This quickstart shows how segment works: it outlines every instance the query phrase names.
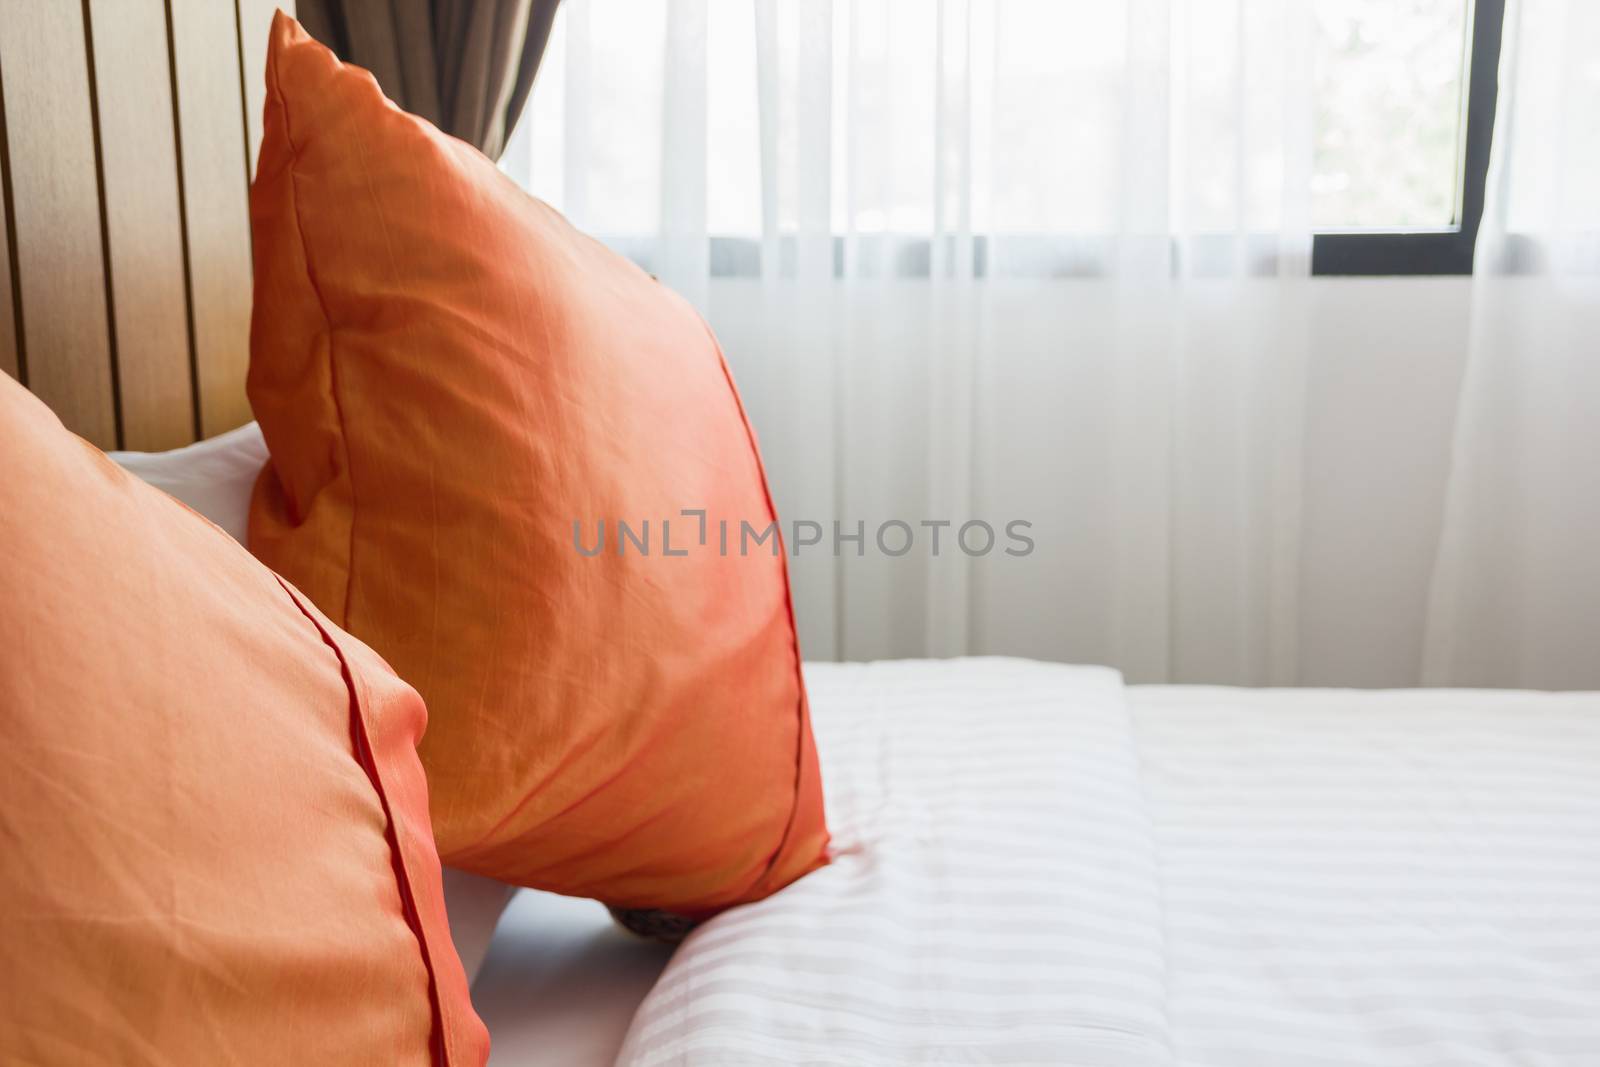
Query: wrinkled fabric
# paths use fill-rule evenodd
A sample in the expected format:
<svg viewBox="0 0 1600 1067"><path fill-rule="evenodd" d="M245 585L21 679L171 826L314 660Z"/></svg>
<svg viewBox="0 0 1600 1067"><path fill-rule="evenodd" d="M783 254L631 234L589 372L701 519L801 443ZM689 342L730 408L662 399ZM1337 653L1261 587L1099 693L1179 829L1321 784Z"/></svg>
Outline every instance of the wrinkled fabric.
<svg viewBox="0 0 1600 1067"><path fill-rule="evenodd" d="M0 719L5 742L0 762L0 1062L36 1064L427 1064L476 1067L486 1058L487 1037L468 1000L466 981L450 941L428 820L427 786L414 749L427 717L420 699L368 649L340 632L226 534L67 432L39 401L0 375Z"/></svg>
<svg viewBox="0 0 1600 1067"><path fill-rule="evenodd" d="M689 304L522 192L477 151L392 106L367 73L345 65L281 16L270 41L264 141L252 201L256 284L249 391L272 456L251 504L250 546L338 622L378 650L427 699L432 723L422 744L438 847L447 864L504 881L694 918L766 895L823 862L826 829L782 551L776 535L741 554L743 524L763 533L775 520L754 440L716 342Z"/></svg>

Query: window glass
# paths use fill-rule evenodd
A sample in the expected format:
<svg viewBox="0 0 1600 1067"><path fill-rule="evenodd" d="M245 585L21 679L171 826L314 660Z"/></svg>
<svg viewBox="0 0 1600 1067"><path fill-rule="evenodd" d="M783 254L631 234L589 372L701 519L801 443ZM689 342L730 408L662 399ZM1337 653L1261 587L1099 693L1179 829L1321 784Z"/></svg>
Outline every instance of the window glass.
<svg viewBox="0 0 1600 1067"><path fill-rule="evenodd" d="M1313 176L1313 224L1318 230L1444 229L1457 222L1469 12L1467 0L1315 0L1315 154Z"/></svg>

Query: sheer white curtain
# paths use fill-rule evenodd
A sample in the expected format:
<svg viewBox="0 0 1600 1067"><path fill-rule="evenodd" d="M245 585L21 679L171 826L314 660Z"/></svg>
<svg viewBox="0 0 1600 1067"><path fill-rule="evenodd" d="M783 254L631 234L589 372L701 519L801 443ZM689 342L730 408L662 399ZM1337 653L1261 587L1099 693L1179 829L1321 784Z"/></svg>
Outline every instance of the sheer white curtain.
<svg viewBox="0 0 1600 1067"><path fill-rule="evenodd" d="M804 653L812 659L996 653L1118 665L1135 681L1415 683L1422 675L1424 615L1429 662L1452 681L1498 632L1471 630L1505 593L1479 562L1508 548L1473 531L1502 505L1491 490L1521 476L1507 468L1470 480L1461 471L1495 448L1490 410L1456 444L1445 561L1406 564L1403 582L1371 581L1359 547L1318 548L1350 572L1315 575L1328 603L1301 603L1308 562L1303 501L1332 479L1306 466L1308 374L1320 322L1346 318L1371 289L1344 289L1333 314L1310 278L1311 0L565 0L531 103L503 165L531 189L693 300L719 333L759 436L779 509L807 541L791 561ZM1379 633L1366 665L1302 650L1305 633ZM1437 539L1438 505L1390 539L1380 523L1346 522L1382 543ZM1443 500L1446 466L1418 461L1406 498ZM972 556L955 543L960 525L976 519L1000 533L995 549ZM1478 354L1495 326L1476 327L1471 393L1496 389ZM1005 525L1026 521L1031 553L1006 555ZM1567 512L1550 515L1550 536L1572 530ZM1381 589L1361 601L1338 595L1344 586ZM1399 640L1418 652L1384 657ZM1506 583L1522 580L1508 555Z"/></svg>
<svg viewBox="0 0 1600 1067"><path fill-rule="evenodd" d="M1424 674L1426 682L1600 689L1600 5L1582 0L1508 0L1494 154L1474 280L1470 350L1453 453L1450 492L1430 605Z"/></svg>
<svg viewBox="0 0 1600 1067"><path fill-rule="evenodd" d="M1294 680L1299 442L1306 336L1303 286L1308 264L1309 20L1305 3L1153 0L1073 4L1050 0L677 0L664 4L568 0L509 168L584 227L631 254L702 307L722 337L763 444L773 486L786 519L818 523L823 541L792 559L806 654L858 658L990 651L1116 663L1139 679ZM955 538L968 521L1029 523L1030 555L967 554ZM887 555L876 533L895 520L914 529L912 551Z"/></svg>

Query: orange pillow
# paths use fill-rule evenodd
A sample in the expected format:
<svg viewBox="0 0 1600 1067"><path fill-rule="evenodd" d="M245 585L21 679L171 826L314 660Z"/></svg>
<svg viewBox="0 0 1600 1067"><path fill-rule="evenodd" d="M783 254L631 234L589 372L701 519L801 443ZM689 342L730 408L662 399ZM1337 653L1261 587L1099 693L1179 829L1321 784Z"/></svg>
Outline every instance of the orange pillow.
<svg viewBox="0 0 1600 1067"><path fill-rule="evenodd" d="M689 304L525 194L480 153L391 105L368 73L343 64L282 15L271 32L263 147L251 198L256 282L249 392L272 454L251 506L250 546L392 663L428 700L432 724L422 746L440 852L447 863L501 880L694 918L769 894L823 862L826 828L782 553L775 536L739 555L741 523L762 534L774 519L756 446L716 342ZM577 549L593 547L604 522L606 549L592 558ZM730 551L719 552L720 522L730 524Z"/></svg>
<svg viewBox="0 0 1600 1067"><path fill-rule="evenodd" d="M0 775L0 1063L345 1064L483 1064L488 1048L447 930L438 863L429 833L425 779L413 748L426 720L422 702L371 651L338 630L219 529L133 477L65 429L40 402L0 374L0 706L6 768Z"/></svg>

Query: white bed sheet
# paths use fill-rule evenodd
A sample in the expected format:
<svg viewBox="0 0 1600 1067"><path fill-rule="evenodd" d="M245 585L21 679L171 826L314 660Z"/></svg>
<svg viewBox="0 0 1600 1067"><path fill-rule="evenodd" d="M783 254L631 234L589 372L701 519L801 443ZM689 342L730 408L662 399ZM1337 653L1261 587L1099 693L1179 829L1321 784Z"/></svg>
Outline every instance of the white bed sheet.
<svg viewBox="0 0 1600 1067"><path fill-rule="evenodd" d="M491 1036L490 1067L612 1067L636 1009L655 982L672 951L666 946L636 937L617 927L599 903L520 889L501 918L487 956L472 989L472 999Z"/></svg>
<svg viewBox="0 0 1600 1067"><path fill-rule="evenodd" d="M1107 669L988 659L807 666L807 676L834 847L833 862L770 899L723 914L691 934L637 1014L619 1062L637 1067L673 1064L739 1065L984 1063L1144 1067L1168 1062L1160 901L1153 845L1120 677Z"/></svg>
<svg viewBox="0 0 1600 1067"><path fill-rule="evenodd" d="M623 1064L1165 1063L1197 1067L1427 1067L1600 1064L1600 695L1421 691L1388 692L1117 687L1113 676L1011 661L811 666L808 679L840 860L769 901L719 917L687 941L635 1016ZM1121 884L1121 904L1101 890Z"/></svg>
<svg viewBox="0 0 1600 1067"><path fill-rule="evenodd" d="M1476 691L1342 691L1129 688L1162 870L1168 959L1168 1014L1178 1062L1193 1067L1376 1067L1600 1064L1600 695Z"/></svg>
<svg viewBox="0 0 1600 1067"><path fill-rule="evenodd" d="M631 1064L1149 1063L1204 1067L1469 1067L1473 1065L1600 1066L1600 694L1120 687L1111 672L999 660L807 666L838 862L765 903L731 911L697 931L657 981L668 952L614 930L599 906L523 892L504 921L473 994L496 1042L491 1063L595 1067L619 1060Z"/></svg>

